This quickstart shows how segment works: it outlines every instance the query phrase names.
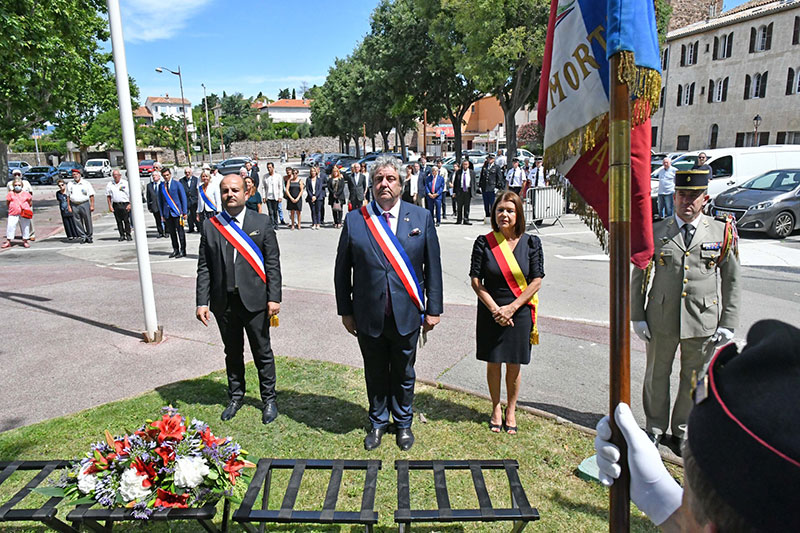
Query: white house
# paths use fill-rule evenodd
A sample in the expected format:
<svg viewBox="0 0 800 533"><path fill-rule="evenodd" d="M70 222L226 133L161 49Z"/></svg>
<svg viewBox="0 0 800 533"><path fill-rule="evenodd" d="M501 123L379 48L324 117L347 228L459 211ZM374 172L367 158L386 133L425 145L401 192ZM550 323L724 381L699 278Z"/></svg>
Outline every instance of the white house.
<svg viewBox="0 0 800 533"><path fill-rule="evenodd" d="M152 121L155 122L165 116L171 117L182 123L184 115L184 108L186 113L187 129L190 132L194 132L195 128L193 124L191 109L191 101L179 98L170 98L168 94L164 97L156 96L151 96L147 98L144 107L149 111L152 116Z"/></svg>
<svg viewBox="0 0 800 533"><path fill-rule="evenodd" d="M266 111L273 122L287 122L300 124L303 123L311 124L311 107L310 109L311 100L305 99L281 99L266 105L261 108L262 113Z"/></svg>

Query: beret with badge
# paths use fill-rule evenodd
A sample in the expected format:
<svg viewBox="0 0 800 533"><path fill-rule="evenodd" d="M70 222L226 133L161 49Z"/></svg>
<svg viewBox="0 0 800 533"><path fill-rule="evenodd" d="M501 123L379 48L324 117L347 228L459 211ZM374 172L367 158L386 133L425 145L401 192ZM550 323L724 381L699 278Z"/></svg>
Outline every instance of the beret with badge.
<svg viewBox="0 0 800 533"><path fill-rule="evenodd" d="M730 344L719 350L710 363L707 375L700 381L694 393L695 403L688 421L688 444L699 468L722 499L759 531L800 531L800 329L776 320L762 320L753 325L748 333L745 347L739 352L735 344Z"/></svg>

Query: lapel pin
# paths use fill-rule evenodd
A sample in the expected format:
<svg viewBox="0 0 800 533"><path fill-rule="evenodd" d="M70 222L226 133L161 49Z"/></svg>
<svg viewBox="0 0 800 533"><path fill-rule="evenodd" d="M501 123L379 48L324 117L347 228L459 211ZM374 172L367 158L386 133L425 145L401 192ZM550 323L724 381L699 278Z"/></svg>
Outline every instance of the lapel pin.
<svg viewBox="0 0 800 533"><path fill-rule="evenodd" d="M407 217L405 217L404 220L406 222L410 222L410 219Z"/></svg>
<svg viewBox="0 0 800 533"><path fill-rule="evenodd" d="M419 228L414 228L409 234L409 236L415 236L420 234L421 232Z"/></svg>

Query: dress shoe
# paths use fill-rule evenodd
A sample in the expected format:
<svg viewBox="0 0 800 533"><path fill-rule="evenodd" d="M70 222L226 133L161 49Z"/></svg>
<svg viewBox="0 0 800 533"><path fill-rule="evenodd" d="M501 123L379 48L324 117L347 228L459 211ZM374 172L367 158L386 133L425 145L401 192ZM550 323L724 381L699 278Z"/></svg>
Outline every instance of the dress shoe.
<svg viewBox="0 0 800 533"><path fill-rule="evenodd" d="M412 432L411 428L398 428L396 436L396 442L399 448L403 451L407 451L413 446L414 442L414 436Z"/></svg>
<svg viewBox="0 0 800 533"><path fill-rule="evenodd" d="M179 256L179 251L175 250L177 251L173 251L168 257L170 258L174 258Z"/></svg>
<svg viewBox="0 0 800 533"><path fill-rule="evenodd" d="M472 225L472 223L468 221L464 221L464 223L462 224L467 225Z"/></svg>
<svg viewBox="0 0 800 533"><path fill-rule="evenodd" d="M187 257L187 254L185 250L183 252L182 250L178 256L179 257Z"/></svg>
<svg viewBox="0 0 800 533"><path fill-rule="evenodd" d="M382 438L386 430L385 428L372 428L365 437L364 442L364 448L369 451L375 449L380 446Z"/></svg>
<svg viewBox="0 0 800 533"><path fill-rule="evenodd" d="M125 240L126 239L122 236L121 235L118 239L119 242L121 242Z"/></svg>
<svg viewBox="0 0 800 533"><path fill-rule="evenodd" d="M88 237L87 240L87 242L91 244L92 242L93 244L93 239L92 237Z"/></svg>
<svg viewBox="0 0 800 533"><path fill-rule="evenodd" d="M663 434L659 433L654 433L646 430L646 434L648 438L648 440L654 444L654 446L658 447L662 440L663 436Z"/></svg>
<svg viewBox="0 0 800 533"><path fill-rule="evenodd" d="M132 237L129 233L127 236L126 234L126 240L128 241L132 241Z"/></svg>
<svg viewBox="0 0 800 533"><path fill-rule="evenodd" d="M229 403L222 413L221 416L221 420L227 421L233 418L242 406L242 402L235 400L230 400Z"/></svg>
<svg viewBox="0 0 800 533"><path fill-rule="evenodd" d="M161 233L157 235L157 238L163 238L166 236L162 233Z"/></svg>
<svg viewBox="0 0 800 533"><path fill-rule="evenodd" d="M673 453L679 457L682 457L682 444L684 439L680 437L673 436L669 437L669 442L665 442L665 444Z"/></svg>
<svg viewBox="0 0 800 533"><path fill-rule="evenodd" d="M262 422L264 424L268 424L272 422L276 419L278 415L278 411L277 406L275 401L270 401L265 404L263 409Z"/></svg>

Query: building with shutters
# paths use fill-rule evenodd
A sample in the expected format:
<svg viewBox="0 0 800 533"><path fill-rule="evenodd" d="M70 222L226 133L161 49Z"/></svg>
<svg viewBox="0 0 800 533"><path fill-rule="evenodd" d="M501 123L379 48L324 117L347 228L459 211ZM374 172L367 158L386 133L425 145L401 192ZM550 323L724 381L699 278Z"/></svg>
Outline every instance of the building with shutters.
<svg viewBox="0 0 800 533"><path fill-rule="evenodd" d="M667 152L771 144L800 144L800 0L753 0L726 12L669 32L662 50L662 87L660 109L652 118L653 150Z"/></svg>

